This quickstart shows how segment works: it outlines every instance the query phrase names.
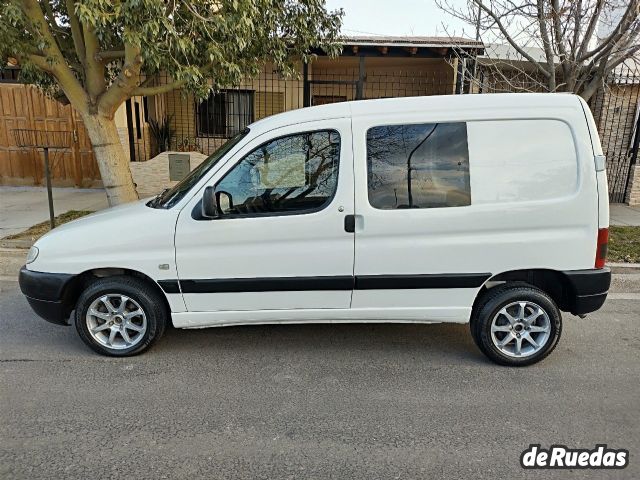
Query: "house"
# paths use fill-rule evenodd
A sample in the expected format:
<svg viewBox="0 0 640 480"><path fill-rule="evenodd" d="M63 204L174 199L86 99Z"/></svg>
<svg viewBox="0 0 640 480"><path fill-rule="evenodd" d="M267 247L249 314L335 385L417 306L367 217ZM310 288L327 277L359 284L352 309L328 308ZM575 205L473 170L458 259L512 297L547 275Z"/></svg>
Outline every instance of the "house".
<svg viewBox="0 0 640 480"><path fill-rule="evenodd" d="M472 86L474 93L501 93L517 91L536 92L546 92L546 80L536 67L509 44L485 44L484 54L478 56L474 81ZM538 62L546 63L546 57L543 49L536 47L522 47L526 53Z"/></svg>
<svg viewBox="0 0 640 480"><path fill-rule="evenodd" d="M455 94L463 92L458 58L472 57L482 52L482 43L462 38L420 37L354 37L343 39L342 55L333 59L325 56L322 51L316 51L317 58L309 64L299 64L299 78L284 78L267 63L259 76L213 93L204 101L196 101L191 95L179 90L149 98L134 97L117 112L117 121L122 140L131 159L142 162L159 153L158 143L149 127L149 123L169 118L173 131L170 150L196 151L207 154L252 122L273 114L308 106L359 99L425 95ZM155 80L161 84L171 79L164 76Z"/></svg>

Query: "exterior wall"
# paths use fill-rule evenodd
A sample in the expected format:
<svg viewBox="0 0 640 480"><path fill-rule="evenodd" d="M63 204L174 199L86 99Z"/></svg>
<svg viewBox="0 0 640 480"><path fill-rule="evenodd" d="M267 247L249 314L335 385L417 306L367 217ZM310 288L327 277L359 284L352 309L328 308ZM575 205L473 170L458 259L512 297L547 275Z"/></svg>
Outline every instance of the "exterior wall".
<svg viewBox="0 0 640 480"><path fill-rule="evenodd" d="M173 127L176 135L184 138L196 136L196 123L195 101L193 96L181 90L175 90L165 94L165 109L164 114L171 119L171 124Z"/></svg>
<svg viewBox="0 0 640 480"><path fill-rule="evenodd" d="M535 71L531 71L531 67L526 65L525 62L514 62L513 66L505 62L500 63L496 62L489 62L487 59L479 61L478 68L478 84L474 89L474 93L531 92L537 93L548 92L547 83L546 79L539 73Z"/></svg>
<svg viewBox="0 0 640 480"><path fill-rule="evenodd" d="M634 206L640 205L640 166L636 164L631 173L630 183L630 187L627 193L627 196L624 203Z"/></svg>
<svg viewBox="0 0 640 480"><path fill-rule="evenodd" d="M130 164L133 180L140 198L146 198L159 194L164 188L173 187L178 181L170 181L168 156L170 152L164 152L145 162L134 162ZM207 157L199 152L188 152L190 156L190 169L193 170Z"/></svg>
<svg viewBox="0 0 640 480"><path fill-rule="evenodd" d="M254 91L254 120L258 120L267 116L302 107L303 103L303 79L285 79L273 71L272 65L267 65L256 79L243 81L232 89L249 90ZM196 102L193 96L182 91L176 90L166 94L163 99L163 115L170 116L175 133L176 142L175 149L183 141L194 141L201 151L208 154L227 140L220 136L199 136L196 124Z"/></svg>
<svg viewBox="0 0 640 480"><path fill-rule="evenodd" d="M114 118L120 139L122 145L125 151L125 155L128 161L130 161L130 155L128 147L129 141L127 125L126 118L126 113L125 104L123 103L116 111Z"/></svg>
<svg viewBox="0 0 640 480"><path fill-rule="evenodd" d="M365 70L364 97L368 99L377 98L434 95L451 94L455 93L455 68L444 59L365 57ZM359 77L359 57L341 57L337 59L319 59L312 64L310 79L325 82L350 82L357 81ZM313 84L311 89L312 101L314 97L332 97L348 101L356 99L356 90L355 85L322 83L323 84Z"/></svg>
<svg viewBox="0 0 640 480"><path fill-rule="evenodd" d="M145 114L144 103L144 97L140 96L131 97L132 113L132 119L134 134L135 161L145 161L152 157L153 151L153 143L151 134L148 123L148 119ZM119 135L127 160L131 161L129 142L129 137L126 113L126 101L116 111L114 118ZM149 108L149 116L155 119L155 99ZM138 113L140 126L140 130L138 133L136 122L136 109Z"/></svg>

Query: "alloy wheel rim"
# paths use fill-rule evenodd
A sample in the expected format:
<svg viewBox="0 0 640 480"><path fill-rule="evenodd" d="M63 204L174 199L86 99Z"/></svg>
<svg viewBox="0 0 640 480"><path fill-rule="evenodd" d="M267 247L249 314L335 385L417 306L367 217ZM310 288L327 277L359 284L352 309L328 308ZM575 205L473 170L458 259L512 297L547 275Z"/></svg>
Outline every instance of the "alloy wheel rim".
<svg viewBox="0 0 640 480"><path fill-rule="evenodd" d="M541 351L549 340L551 332L551 323L548 313L541 307L533 302L525 301L516 301L506 305L499 310L494 317L491 324L491 339L495 347L502 353L510 357L521 358L529 357Z"/></svg>
<svg viewBox="0 0 640 480"><path fill-rule="evenodd" d="M109 349L122 350L130 348L138 344L143 338L147 329L147 320L145 312L135 300L123 294L108 294L96 298L88 308L86 316L86 324L90 335L99 344Z"/></svg>

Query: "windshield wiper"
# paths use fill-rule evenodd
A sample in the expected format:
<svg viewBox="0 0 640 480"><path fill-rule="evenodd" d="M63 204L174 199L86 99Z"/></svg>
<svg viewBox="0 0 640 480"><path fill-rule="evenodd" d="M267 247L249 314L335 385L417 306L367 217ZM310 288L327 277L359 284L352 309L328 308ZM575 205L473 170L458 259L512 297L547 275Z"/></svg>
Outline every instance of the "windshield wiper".
<svg viewBox="0 0 640 480"><path fill-rule="evenodd" d="M165 188L148 203L149 207L156 208L159 204L164 195L168 190L169 192L169 188Z"/></svg>

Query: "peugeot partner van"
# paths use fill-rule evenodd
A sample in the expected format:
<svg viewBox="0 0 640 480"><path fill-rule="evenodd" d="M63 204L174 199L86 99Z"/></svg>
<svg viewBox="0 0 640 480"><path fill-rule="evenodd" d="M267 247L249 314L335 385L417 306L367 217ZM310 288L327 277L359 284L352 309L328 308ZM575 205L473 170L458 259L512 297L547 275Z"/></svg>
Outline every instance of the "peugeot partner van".
<svg viewBox="0 0 640 480"><path fill-rule="evenodd" d="M610 271L605 266L609 217L605 161L590 109L579 97L566 94L499 94L422 97L357 101L307 108L276 115L252 124L221 147L178 184L153 198L108 209L59 227L35 242L20 273L20 286L34 311L46 320L63 325L73 323L83 341L96 352L114 356L136 355L156 342L170 322L179 329L248 324L324 322L358 322L469 323L473 340L485 355L499 364L522 366L544 359L557 345L562 329L561 311L582 316L603 306L610 283Z"/></svg>

